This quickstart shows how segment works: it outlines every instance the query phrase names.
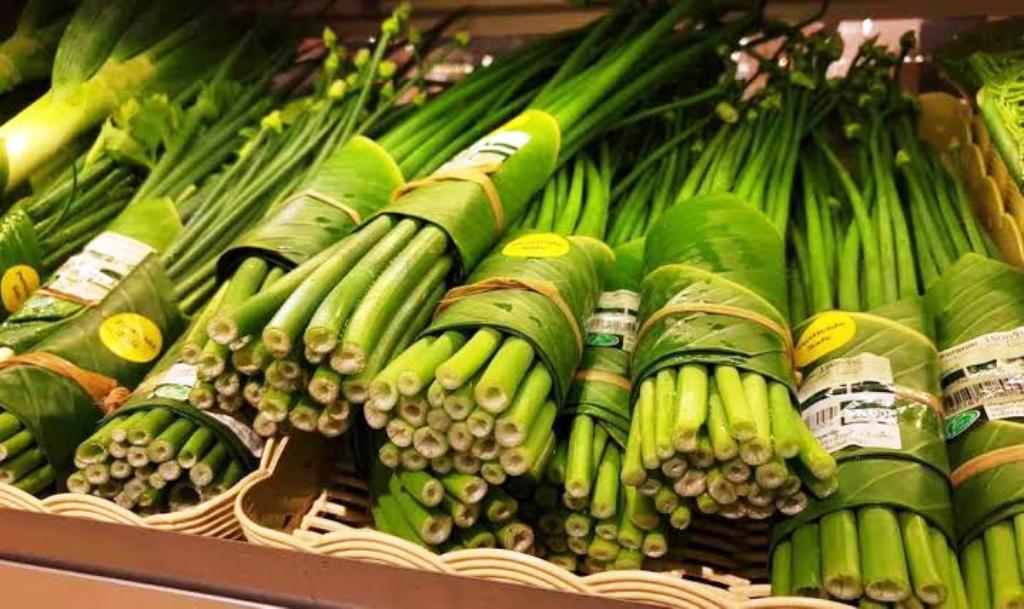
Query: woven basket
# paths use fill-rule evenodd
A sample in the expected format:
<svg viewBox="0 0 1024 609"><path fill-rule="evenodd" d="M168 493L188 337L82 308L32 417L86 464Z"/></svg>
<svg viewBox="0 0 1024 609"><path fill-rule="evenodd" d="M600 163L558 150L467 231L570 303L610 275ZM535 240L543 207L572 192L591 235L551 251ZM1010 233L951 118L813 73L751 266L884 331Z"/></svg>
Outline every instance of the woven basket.
<svg viewBox="0 0 1024 609"><path fill-rule="evenodd" d="M173 512L142 517L108 500L90 495L71 493L62 493L39 499L13 486L0 484L0 508L84 518L98 521L227 539L242 539L242 530L234 515L234 503L240 491L249 485L270 476L283 454L287 452L289 438L266 443L259 466L225 493L190 508Z"/></svg>
<svg viewBox="0 0 1024 609"><path fill-rule="evenodd" d="M648 562L656 571L611 571L580 577L536 557L504 550L478 549L456 551L438 555L407 541L370 528L368 488L344 454L332 453L332 447L311 437L293 438L290 450L282 456L272 475L249 480L237 495L234 513L248 541L260 545L496 581L684 609L709 609L747 607L801 607L833 609L844 605L804 599L761 598L769 593L768 586L740 576L749 573L762 582L766 573L768 532L766 524L695 520L691 529L686 531L678 555Z"/></svg>

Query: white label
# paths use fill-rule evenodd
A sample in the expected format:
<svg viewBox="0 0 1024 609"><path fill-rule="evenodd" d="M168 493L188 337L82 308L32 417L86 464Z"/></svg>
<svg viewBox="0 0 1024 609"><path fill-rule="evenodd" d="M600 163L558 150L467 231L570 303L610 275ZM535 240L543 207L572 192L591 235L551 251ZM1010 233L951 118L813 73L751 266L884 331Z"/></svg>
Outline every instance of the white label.
<svg viewBox="0 0 1024 609"><path fill-rule="evenodd" d="M449 171L472 169L493 168L500 165L530 141L531 134L520 131L499 131L480 140L458 154L439 168L438 173Z"/></svg>
<svg viewBox="0 0 1024 609"><path fill-rule="evenodd" d="M101 301L154 250L147 245L129 237L111 232L105 232L96 237L86 245L82 252L67 260L56 272L53 279L46 286L48 291L93 303Z"/></svg>
<svg viewBox="0 0 1024 609"><path fill-rule="evenodd" d="M804 410L802 416L812 433L826 451L832 453L851 446L899 450L902 446L898 420L898 412L895 407L895 394L887 392L862 392L854 394L837 395L818 400Z"/></svg>
<svg viewBox="0 0 1024 609"><path fill-rule="evenodd" d="M841 387L846 387L845 394L855 391L854 385L866 383L893 384L893 378L890 361L884 357L869 353L863 353L855 356L834 359L815 368L803 381L798 392L798 399L802 404L816 394L826 390L834 390Z"/></svg>
<svg viewBox="0 0 1024 609"><path fill-rule="evenodd" d="M248 426L242 422L227 414L207 411L205 414L217 420L228 428L256 458L261 458L265 442L263 438L257 434Z"/></svg>
<svg viewBox="0 0 1024 609"><path fill-rule="evenodd" d="M1024 417L1024 326L1010 331L987 334L940 352L945 411L948 418L970 410L981 409L989 420ZM973 417L971 424L979 419Z"/></svg>
<svg viewBox="0 0 1024 609"><path fill-rule="evenodd" d="M602 293L594 312L588 320L587 345L597 347L618 348L631 353L635 346L638 327L638 314L640 302L639 294L628 290L620 290Z"/></svg>
<svg viewBox="0 0 1024 609"><path fill-rule="evenodd" d="M157 382L153 394L159 397L183 401L187 401L191 391L198 379L197 366L179 362L172 365L160 378Z"/></svg>
<svg viewBox="0 0 1024 609"><path fill-rule="evenodd" d="M864 353L855 356L840 358L824 363L809 374L798 391L802 417L817 440L830 453L852 446L898 450L902 447L891 366L889 359L874 354Z"/></svg>

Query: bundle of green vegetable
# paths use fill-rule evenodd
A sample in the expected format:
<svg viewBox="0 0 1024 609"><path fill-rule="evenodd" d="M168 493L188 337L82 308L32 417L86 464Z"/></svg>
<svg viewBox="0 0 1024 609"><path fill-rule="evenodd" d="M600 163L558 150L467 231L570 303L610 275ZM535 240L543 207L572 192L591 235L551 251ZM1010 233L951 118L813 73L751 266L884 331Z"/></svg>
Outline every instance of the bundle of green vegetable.
<svg viewBox="0 0 1024 609"><path fill-rule="evenodd" d="M542 536L537 549L547 559L570 570L588 573L611 569L636 569L641 567L644 557L656 558L666 554L668 546L659 512L669 514L669 523L676 528L686 528L691 514L670 491L655 501L656 512L651 510L651 503L643 500L637 490L620 484L622 454L628 433L631 387L629 379L629 358L635 343L639 302L638 285L642 264L635 246L616 248L616 260L607 277L598 305L588 322L587 346L573 379L564 411L568 420L568 433L560 434L551 465L537 484L523 490L537 506L537 528Z"/></svg>
<svg viewBox="0 0 1024 609"><path fill-rule="evenodd" d="M942 407L939 395L938 355L932 341L933 327L919 294L965 252L989 251L958 184L941 165L936 154L916 139L913 110L894 85L892 75L913 43L907 37L900 56L870 44L863 46L849 74L833 88L840 122L854 166L849 170L839 159L823 130L816 131L801 161L802 200L789 228L794 255L793 309L808 318L797 327L796 361L804 378L800 393L802 415L816 436L839 461L837 493L812 502L803 514L774 528L773 591L872 603L921 603L967 608L956 558Z"/></svg>
<svg viewBox="0 0 1024 609"><path fill-rule="evenodd" d="M816 443L792 405L794 384L786 309L782 237L765 216L734 194L697 196L668 210L647 234L644 258L646 275L641 286L641 327L633 360L633 379L639 380L628 441L622 467L622 482L640 489L641 502L652 502L669 487L680 497L693 498L699 510L732 518L766 518L778 509L789 516L803 510L808 500L801 485L821 486L834 484L835 461Z"/></svg>
<svg viewBox="0 0 1024 609"><path fill-rule="evenodd" d="M406 185L395 203L342 242L340 252L307 279L297 273L288 289L236 305L215 315L208 325L210 339L220 345L243 345L231 358L267 380L260 401L257 428L269 434L297 407L318 412L329 403L346 412L368 398L369 383L423 326L448 277L473 268L509 224L516 221L555 165L560 142L578 146L601 125L593 120L631 105L650 75L669 74L713 49L715 43L739 30L743 24L729 25L710 37L697 36L680 51L644 53L676 35L671 30L676 20L693 9L685 1L662 14L656 11L629 18L616 13L584 33L541 42L522 51L503 70L499 61L445 100L439 100L378 140L407 171L433 170L442 153L464 144L465 123L451 122L457 128L432 134L425 131L433 109L442 112L469 98L475 127L492 128L495 120L527 99L519 89L545 69L558 50L577 42L568 62L581 72L571 78L564 64L535 99L534 106L465 150L428 177ZM595 57L595 45L611 24L626 20L632 28L650 27L634 38L618 40L614 53ZM654 66L644 78L602 101L603 92L616 85L636 63ZM483 91L498 91L497 99L479 97ZM581 89L575 85L585 80L598 85Z"/></svg>
<svg viewBox="0 0 1024 609"><path fill-rule="evenodd" d="M143 515L184 509L216 496L229 489L253 468L262 451L262 441L248 428L248 422L223 415L202 413L189 405L187 396L197 380L195 366L179 363L179 343L167 353L123 405L99 423L95 432L73 453L76 470L67 480L68 491L79 493L89 493L112 500L126 509L132 509Z"/></svg>
<svg viewBox="0 0 1024 609"><path fill-rule="evenodd" d="M8 358L0 371L0 402L2 425L0 432L0 482L12 483L31 493L42 492L67 476L75 445L90 434L99 418L115 404L107 399L118 386L135 386L162 351L166 340L179 332L183 322L155 251L142 242L114 233L103 233L82 255L82 262L93 262L108 272L125 272L124 280L114 285L90 282L88 273L60 275L46 286L51 305L57 307L64 297L76 298L76 306L82 307L71 323L58 323L26 354ZM131 264L124 266L103 265L108 261L103 251L119 250ZM83 298L89 298L87 307L77 303Z"/></svg>
<svg viewBox="0 0 1024 609"><path fill-rule="evenodd" d="M216 66L219 58L229 47L233 38L231 25L202 10L200 2L156 2L83 0L71 17L55 53L49 91L0 127L0 138L4 147L3 182L8 192L21 184L34 172L82 135L99 124L125 100L143 91L176 93L187 90L190 83Z"/></svg>
<svg viewBox="0 0 1024 609"><path fill-rule="evenodd" d="M453 470L465 474L479 474L490 484L501 485L507 476L518 476L544 464L555 445L553 424L583 350L585 322L599 295L603 268L613 258L610 250L596 239L544 233L527 233L511 240L481 263L463 285L447 293L423 336L385 365L369 384L363 414L371 428L386 429L390 441L381 447L380 456L385 465L414 469Z"/></svg>
<svg viewBox="0 0 1024 609"><path fill-rule="evenodd" d="M1017 268L974 254L964 255L928 289L927 303L935 318L947 417L946 423L956 524L967 603L960 606L1003 609L1024 606L1024 577L1020 571L1024 529L1024 502L1020 501L1021 450L1024 438L1019 410L1021 335L1020 327L1024 324L1024 276Z"/></svg>
<svg viewBox="0 0 1024 609"><path fill-rule="evenodd" d="M29 0L22 9L12 34L0 43L0 94L5 93L23 82L45 79L50 76L51 67L58 43L69 19L70 11L74 3L70 0Z"/></svg>

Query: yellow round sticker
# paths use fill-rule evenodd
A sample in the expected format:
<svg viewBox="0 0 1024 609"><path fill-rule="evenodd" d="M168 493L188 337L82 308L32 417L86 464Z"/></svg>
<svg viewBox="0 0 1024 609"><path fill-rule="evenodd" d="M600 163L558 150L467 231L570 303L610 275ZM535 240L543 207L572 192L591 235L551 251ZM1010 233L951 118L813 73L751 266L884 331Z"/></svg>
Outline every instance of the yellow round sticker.
<svg viewBox="0 0 1024 609"><path fill-rule="evenodd" d="M40 280L38 272L30 265L19 264L9 268L0 279L0 295L5 309L9 312L13 312L19 307L39 288Z"/></svg>
<svg viewBox="0 0 1024 609"><path fill-rule="evenodd" d="M115 354L128 361L139 363L145 363L153 360L158 356L162 348L162 335L158 326L149 319L141 315L133 313L120 313L107 318L101 325L99 329L99 336L104 345Z"/></svg>
<svg viewBox="0 0 1024 609"><path fill-rule="evenodd" d="M841 347L853 339L856 332L856 324L854 320L849 314L841 312L828 312L817 315L801 335L796 346L795 358L797 367L804 367L825 355Z"/></svg>
<svg viewBox="0 0 1024 609"><path fill-rule="evenodd" d="M570 252L570 243L566 238L554 233L536 233L522 236L506 244L502 250L502 254L509 257L528 258L537 258L560 257Z"/></svg>

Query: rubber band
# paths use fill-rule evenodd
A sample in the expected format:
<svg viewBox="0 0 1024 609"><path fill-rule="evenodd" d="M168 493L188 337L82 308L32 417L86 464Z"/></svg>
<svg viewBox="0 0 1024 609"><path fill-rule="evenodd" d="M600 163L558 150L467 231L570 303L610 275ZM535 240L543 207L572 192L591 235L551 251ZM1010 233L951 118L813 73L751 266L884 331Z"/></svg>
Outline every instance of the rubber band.
<svg viewBox="0 0 1024 609"><path fill-rule="evenodd" d="M954 487L958 487L973 477L1001 466L1024 460L1024 444L991 451L968 460L953 471L950 475L950 480Z"/></svg>
<svg viewBox="0 0 1024 609"><path fill-rule="evenodd" d="M790 333L785 326L766 316L751 310L729 305L710 303L678 303L664 306L653 314L642 324L637 333L637 344L641 341L644 336L657 322L670 315L681 313L704 313L722 315L744 319L758 324L775 334L783 341L787 357L792 361L794 347Z"/></svg>
<svg viewBox="0 0 1024 609"><path fill-rule="evenodd" d="M941 420L945 418L944 406L940 398L925 391L898 385L894 387L894 391L897 397L928 407L937 413Z"/></svg>
<svg viewBox="0 0 1024 609"><path fill-rule="evenodd" d="M627 391L632 391L632 385L630 380L618 374L599 370L578 370L574 375L574 379L586 381L595 381L608 383L619 387Z"/></svg>
<svg viewBox="0 0 1024 609"><path fill-rule="evenodd" d="M406 183L395 190L392 195L392 200L396 200L405 194L420 187L445 181L462 181L475 183L482 188L489 202L491 210L499 236L504 234L506 227L506 221L503 206L497 188L489 176L500 168L500 163L489 164L470 168L440 170L424 178Z"/></svg>
<svg viewBox="0 0 1024 609"><path fill-rule="evenodd" d="M130 393L126 388L120 386L116 380L101 374L84 369L61 357L47 352L34 352L26 354L14 356L0 362L0 371L20 365L28 365L46 370L75 382L90 396L100 411L106 415L114 410L127 398Z"/></svg>
<svg viewBox="0 0 1024 609"><path fill-rule="evenodd" d="M434 314L435 319L446 309L457 301L479 294L509 289L526 290L539 294L545 297L555 305L569 323L575 338L578 356L582 354L584 342L583 335L571 308L562 297L554 283L542 280L531 280L502 277L493 277L473 284L456 287L448 291L436 307Z"/></svg>
<svg viewBox="0 0 1024 609"><path fill-rule="evenodd" d="M358 211L336 199L314 189L307 189L296 193L284 200L280 205L284 205L293 201L306 197L322 202L343 212L357 225L362 224L362 218Z"/></svg>

